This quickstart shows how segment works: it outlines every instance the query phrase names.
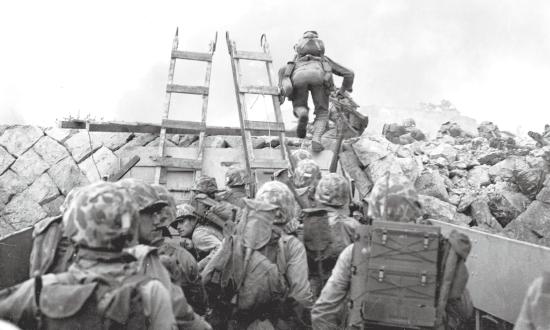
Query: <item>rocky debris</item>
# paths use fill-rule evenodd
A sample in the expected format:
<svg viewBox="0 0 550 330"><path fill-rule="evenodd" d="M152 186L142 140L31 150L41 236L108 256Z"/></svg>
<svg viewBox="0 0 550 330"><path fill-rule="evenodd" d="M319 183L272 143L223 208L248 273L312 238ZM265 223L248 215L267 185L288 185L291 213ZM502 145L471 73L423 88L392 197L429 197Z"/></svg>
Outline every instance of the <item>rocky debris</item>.
<svg viewBox="0 0 550 330"><path fill-rule="evenodd" d="M550 237L550 204L535 200L529 206L526 210L506 227L506 232L507 236L517 239L526 241L537 244L548 245Z"/></svg>
<svg viewBox="0 0 550 330"><path fill-rule="evenodd" d="M47 170L50 166L32 149L30 149L26 152L15 161L11 167L12 170L22 179L28 184L30 184L39 176Z"/></svg>
<svg viewBox="0 0 550 330"><path fill-rule="evenodd" d="M434 197L446 202L449 202L449 195L446 188L445 181L441 174L437 171L427 169L417 179L414 184L419 194L421 194Z"/></svg>
<svg viewBox="0 0 550 330"><path fill-rule="evenodd" d="M459 225L467 226L471 222L471 218L464 214L457 212L455 206L432 196L420 195L420 202L422 206L422 209L429 218L443 221Z"/></svg>
<svg viewBox="0 0 550 330"><path fill-rule="evenodd" d="M433 159L444 158L447 162L451 163L455 161L457 157L458 152L457 151L452 145L445 143L438 145L429 152L429 156Z"/></svg>
<svg viewBox="0 0 550 330"><path fill-rule="evenodd" d="M56 141L48 136L43 136L33 147L33 149L47 164L52 165L69 156L69 154L66 148Z"/></svg>
<svg viewBox="0 0 550 330"><path fill-rule="evenodd" d="M524 211L525 211L530 202L528 198L522 194L504 190L501 190L497 192L488 193L488 205L492 214L503 227L504 227L518 216Z"/></svg>
<svg viewBox="0 0 550 330"><path fill-rule="evenodd" d="M484 151L477 156L477 159L480 164L489 165L494 165L501 161L505 159L507 155L504 151L492 148L489 149Z"/></svg>
<svg viewBox="0 0 550 330"><path fill-rule="evenodd" d="M15 162L16 158L14 157L2 147L0 147L0 175L3 173Z"/></svg>
<svg viewBox="0 0 550 330"><path fill-rule="evenodd" d="M90 182L100 181L103 177L108 177L116 172L119 168L119 159L115 156L113 152L107 148L108 147L103 146L90 157L89 157L78 165L82 171L86 176Z"/></svg>
<svg viewBox="0 0 550 330"><path fill-rule="evenodd" d="M538 168L531 168L527 169L518 170L514 172L514 179L518 186L520 191L525 195L531 199L535 199L540 190L542 189L546 174L542 169Z"/></svg>
<svg viewBox="0 0 550 330"><path fill-rule="evenodd" d="M4 147L9 153L17 157L18 157L25 153L44 134L39 128L32 126L22 126L16 125L11 127L7 128L0 138L0 145Z"/></svg>
<svg viewBox="0 0 550 330"><path fill-rule="evenodd" d="M467 179L469 184L473 187L475 188L479 188L487 186L491 184L491 182L489 174L489 167L485 165L483 165L475 167L468 171Z"/></svg>
<svg viewBox="0 0 550 330"><path fill-rule="evenodd" d="M463 129L462 128L459 123L455 122L451 122L449 121L442 124L438 132L438 136L441 137L445 135L446 135L450 136L454 138L458 138L469 139L473 137L473 134L467 132Z"/></svg>
<svg viewBox="0 0 550 330"><path fill-rule="evenodd" d="M470 211L472 218L475 222L477 226L487 229L491 231L502 231L503 227L496 219L492 214L486 200L482 199L475 199L470 206Z"/></svg>
<svg viewBox="0 0 550 330"><path fill-rule="evenodd" d="M536 142L536 146L538 147L542 147L550 145L550 125L546 124L544 128L544 130L542 134L536 132L530 131L528 132L528 136L532 138Z"/></svg>
<svg viewBox="0 0 550 330"><path fill-rule="evenodd" d="M362 136L359 140L352 145L353 148L357 156L360 161L365 167L369 165L373 162L383 158L391 153L391 150L389 146L389 142L382 139L378 137Z"/></svg>
<svg viewBox="0 0 550 330"><path fill-rule="evenodd" d="M386 139L392 143L397 144L404 145L413 143L416 141L421 141L426 140L426 136L421 130L416 127L416 122L412 119L405 119L402 124L393 123L384 125L382 130L382 134Z"/></svg>

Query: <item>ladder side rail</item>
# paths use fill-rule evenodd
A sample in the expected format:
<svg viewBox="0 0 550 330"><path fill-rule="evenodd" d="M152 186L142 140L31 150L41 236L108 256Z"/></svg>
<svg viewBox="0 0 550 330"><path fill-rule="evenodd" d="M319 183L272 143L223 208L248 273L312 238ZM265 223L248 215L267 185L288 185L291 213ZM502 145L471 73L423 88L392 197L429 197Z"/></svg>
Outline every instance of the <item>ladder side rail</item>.
<svg viewBox="0 0 550 330"><path fill-rule="evenodd" d="M246 110L242 111L245 107L244 100L244 94L240 92L240 67L237 65L238 61L235 57L236 48L236 44L230 39L228 30L226 32L226 40L231 62L232 71L237 103L240 123L241 135L243 143L243 149L246 168L251 180L249 185L251 198L255 195L255 176L251 168L251 162L250 157L253 152L251 146L248 142L249 133L246 132L245 127L245 120L247 120Z"/></svg>
<svg viewBox="0 0 550 330"><path fill-rule="evenodd" d="M159 157L163 157L164 153L166 134L166 128L162 127L160 133L159 140L159 144L158 151ZM162 119L168 119L169 112L170 108L171 98L171 92L167 91L166 93L165 100L163 115ZM174 74L176 62L176 58L171 57L168 76L168 81L167 86L173 84ZM160 184L163 168L164 167L160 166L155 168L155 183ZM176 51L178 48L179 39L178 41L178 29L176 29L176 33L173 40L172 48L172 52Z"/></svg>
<svg viewBox="0 0 550 330"><path fill-rule="evenodd" d="M273 95L272 98L273 107L276 121L284 124L282 113L280 107L279 97ZM267 71L270 86L277 86L276 78L273 64L273 61L266 61L265 64ZM287 154L286 147L287 149L285 131L279 132L279 136L281 148L280 147L281 155L283 160L287 158ZM269 45L264 33L261 38L261 45L264 52L271 59L271 55Z"/></svg>

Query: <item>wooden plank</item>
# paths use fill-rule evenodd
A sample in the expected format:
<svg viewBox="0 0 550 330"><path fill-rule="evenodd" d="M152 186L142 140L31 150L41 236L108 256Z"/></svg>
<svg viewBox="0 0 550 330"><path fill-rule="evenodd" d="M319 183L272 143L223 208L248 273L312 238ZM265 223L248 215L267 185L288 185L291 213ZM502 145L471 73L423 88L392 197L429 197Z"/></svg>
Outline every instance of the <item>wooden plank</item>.
<svg viewBox="0 0 550 330"><path fill-rule="evenodd" d="M89 130L97 132L122 132L145 133L158 134L160 131L162 126L157 124L145 123L113 122L89 122ZM212 136L214 135L241 136L241 129L238 127L211 126L206 126L205 133ZM76 120L70 120L66 121L62 121L59 125L60 128L69 129L86 129L86 121ZM165 129L167 134L192 134L196 133L196 129L170 127ZM292 137L296 137L295 131L287 131L285 135ZM269 135L269 131L265 130L264 131L254 132L258 135Z"/></svg>
<svg viewBox="0 0 550 330"><path fill-rule="evenodd" d="M280 122L255 121L245 120L244 123L244 127L246 130L253 131L258 131L279 132L284 132L285 130L284 123Z"/></svg>
<svg viewBox="0 0 550 330"><path fill-rule="evenodd" d="M166 92L169 93L196 94L194 95L208 95L209 91L209 88L204 86L191 86L185 85L171 84L167 84Z"/></svg>
<svg viewBox="0 0 550 330"><path fill-rule="evenodd" d="M129 161L125 163L119 171L109 176L108 181L114 182L119 180L129 171L140 161L140 157L138 156L133 156Z"/></svg>
<svg viewBox="0 0 550 330"><path fill-rule="evenodd" d="M532 281L546 271L550 271L550 248L516 240L488 233L471 228L458 226L439 221L430 220L436 225L441 227L443 235L447 236L453 230L463 233L469 237L472 243L472 248L466 263L470 274L467 285L475 307L496 317L511 323L515 323L527 290Z"/></svg>
<svg viewBox="0 0 550 330"><path fill-rule="evenodd" d="M254 169L280 169L287 168L289 163L285 160L271 159L256 159L251 162L251 168Z"/></svg>
<svg viewBox="0 0 550 330"><path fill-rule="evenodd" d="M186 121L166 119L163 119L162 124L161 126L168 129L168 128L175 129L179 129L192 132L193 131L198 133L199 132L205 131L206 127L205 122Z"/></svg>
<svg viewBox="0 0 550 330"><path fill-rule="evenodd" d="M187 169L200 170L202 166L202 162L196 159L175 158L171 157L166 157L150 156L150 160L157 166L177 168Z"/></svg>
<svg viewBox="0 0 550 330"><path fill-rule="evenodd" d="M240 86L239 89L239 93L256 94L267 95L278 96L279 94L279 90L277 86Z"/></svg>
<svg viewBox="0 0 550 330"><path fill-rule="evenodd" d="M263 52L242 51L236 51L234 57L234 58L238 59L259 61L272 62L272 59L270 55Z"/></svg>
<svg viewBox="0 0 550 330"><path fill-rule="evenodd" d="M189 51L181 51L175 50L171 53L172 58L188 60L203 61L208 62L212 62L212 54L208 53L195 52Z"/></svg>

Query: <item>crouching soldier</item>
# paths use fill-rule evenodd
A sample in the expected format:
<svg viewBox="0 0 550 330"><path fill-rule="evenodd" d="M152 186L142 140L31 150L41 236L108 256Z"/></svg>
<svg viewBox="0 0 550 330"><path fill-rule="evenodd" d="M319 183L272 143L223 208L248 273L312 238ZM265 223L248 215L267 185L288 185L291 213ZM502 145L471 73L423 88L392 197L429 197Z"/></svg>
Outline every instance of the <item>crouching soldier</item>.
<svg viewBox="0 0 550 330"><path fill-rule="evenodd" d="M158 280L141 275L133 262L134 258L122 250L135 242L138 232L138 210L128 190L108 182L100 182L82 188L69 205L64 217L74 228L69 237L77 247L76 260L67 272L37 276L19 285L18 289L0 303L0 318L10 320L25 329L163 329L176 329L176 324L168 291Z"/></svg>
<svg viewBox="0 0 550 330"><path fill-rule="evenodd" d="M294 209L287 206L293 204L293 196L287 186L279 182L272 181L264 184L259 190L254 200L246 200L246 210L242 220L239 224L235 234L225 238L222 246L203 271L203 279L211 301L215 304L211 322L216 329L304 329L307 325L307 312L313 302L307 277L308 271L305 249L298 239L285 233L284 225L294 216Z"/></svg>
<svg viewBox="0 0 550 330"><path fill-rule="evenodd" d="M395 329L427 327L437 329L464 329L468 319L472 316L473 309L469 295L465 288L468 274L464 263L471 247L469 239L464 235L453 231L447 240L439 241L439 232L436 227L424 226L423 230L418 230L420 226L414 223L423 215L415 188L405 177L399 176L390 177L388 173L375 183L369 199L369 215L373 220L373 226L362 226L357 229L360 239L347 247L340 255L331 275L314 306L312 312L312 323L315 329L362 329L371 327L375 329ZM403 260L409 263L404 272L392 273L393 267L398 267ZM405 288L394 285L405 281L411 285ZM436 283L438 271L442 274L440 283ZM422 235L408 235L413 232L422 232ZM399 233L400 238L396 239L394 232ZM415 258L421 259L416 267ZM379 249L384 249L392 253L384 253ZM409 290L406 294L397 290ZM376 227L377 222L385 227ZM385 288L377 291L371 288ZM396 245L406 249L401 251ZM418 245L409 240L418 241ZM414 301L411 296L419 298ZM385 321L381 326L381 318Z"/></svg>
<svg viewBox="0 0 550 330"><path fill-rule="evenodd" d="M300 139L305 137L309 111L308 106L308 96L310 91L315 108L314 112L316 117L313 126L312 149L315 152L323 151L323 147L320 140L328 125L329 115L328 107L330 93L334 88L333 73L344 78L339 93L351 92L354 78L354 73L333 61L325 55L324 43L320 40L316 31L306 31L303 36L294 47L296 53L295 58L279 71L279 82L282 100L286 97L293 102L293 113L298 118L297 135Z"/></svg>

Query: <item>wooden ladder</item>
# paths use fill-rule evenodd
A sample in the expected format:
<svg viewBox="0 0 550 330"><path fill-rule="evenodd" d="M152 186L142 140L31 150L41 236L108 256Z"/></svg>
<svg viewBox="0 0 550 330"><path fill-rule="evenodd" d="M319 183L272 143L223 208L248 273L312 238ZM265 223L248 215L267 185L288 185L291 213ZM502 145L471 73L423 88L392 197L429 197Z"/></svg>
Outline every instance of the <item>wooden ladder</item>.
<svg viewBox="0 0 550 330"><path fill-rule="evenodd" d="M260 41L262 51L258 52L244 51L237 50L236 43L230 39L228 31L226 33L226 39L231 62L240 122L241 131L246 167L252 179L250 185L250 195L254 197L259 177L257 171L261 171L265 174L271 174L278 169L287 168L289 163L286 157L285 128L280 108L279 97L279 89L275 80L275 75L272 58L265 34L262 35ZM254 121L248 120L248 113L245 98L245 94L251 94L270 95L272 98L273 108L276 122L262 121ZM252 134L267 131L279 134L281 159L258 159L254 153L252 142ZM269 86L242 86L242 74L240 66L240 60L257 61L261 61L265 63L269 82Z"/></svg>
<svg viewBox="0 0 550 330"><path fill-rule="evenodd" d="M193 172L194 180L200 175L204 150L204 143L206 127L206 122L210 85L210 80L213 55L216 49L217 37L217 31L214 38L209 45L209 52L205 53L200 52L182 51L178 50L179 39L178 36L178 29L176 29L172 47L170 64L166 89L166 94L161 126L158 153L158 157L151 157L156 166L155 173L155 183L160 184L166 184L166 178L167 168L174 168L180 171L186 171ZM199 133L199 139L196 158L192 159L180 158L166 157L165 150L166 133L167 129L185 129L192 133ZM169 119L169 113L172 93L202 95L202 109L201 122L174 120ZM173 84L176 61L178 59L183 60L202 61L207 63L205 81L204 86L192 86Z"/></svg>

